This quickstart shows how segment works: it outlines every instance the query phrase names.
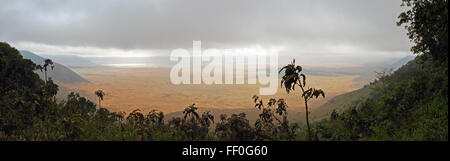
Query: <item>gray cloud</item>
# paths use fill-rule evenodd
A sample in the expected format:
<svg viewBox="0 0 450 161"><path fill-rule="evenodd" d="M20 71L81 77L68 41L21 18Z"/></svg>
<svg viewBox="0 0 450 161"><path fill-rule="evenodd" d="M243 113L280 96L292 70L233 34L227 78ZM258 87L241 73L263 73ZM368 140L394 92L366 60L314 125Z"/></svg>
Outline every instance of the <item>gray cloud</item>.
<svg viewBox="0 0 450 161"><path fill-rule="evenodd" d="M252 0L245 1L239 0L216 1L206 0L178 0L168 1L164 0L142 1L102 0L95 1L87 0L43 0L16 0L12 1L0 0L0 41L15 42L33 42L61 46L89 46L101 48L115 48L127 50L140 49L168 50L176 48L187 48L192 46L192 40L202 40L205 47L227 48L244 47L256 44L264 46L286 46L290 54L301 53L303 47L308 45L311 49L307 52L326 52L320 51L322 45L338 46L345 45L361 49L354 53L369 51L392 52L408 52L409 44L404 29L395 25L397 17L402 10L400 0L326 0L321 1L313 0L268 1Z"/></svg>

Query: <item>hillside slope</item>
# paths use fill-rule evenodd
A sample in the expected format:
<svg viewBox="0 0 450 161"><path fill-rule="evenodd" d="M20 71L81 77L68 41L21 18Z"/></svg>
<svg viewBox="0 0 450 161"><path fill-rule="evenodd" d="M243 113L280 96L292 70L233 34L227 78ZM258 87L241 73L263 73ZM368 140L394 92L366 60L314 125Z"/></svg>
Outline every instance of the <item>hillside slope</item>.
<svg viewBox="0 0 450 161"><path fill-rule="evenodd" d="M48 71L48 77L57 82L65 83L66 84L81 83L85 83L89 82L73 71L65 66L56 62L55 61L55 65L54 70L52 70ZM25 59L29 59L36 64L43 64L45 58L44 58L33 53L28 51L21 50L20 53L24 58ZM37 74L43 79L44 79L44 73L40 72L41 71L36 71Z"/></svg>
<svg viewBox="0 0 450 161"><path fill-rule="evenodd" d="M373 97L374 92L372 88L371 90L368 85L362 88L351 92L350 92L339 95L331 99L324 104L315 109L314 110L311 115L311 119L314 121L320 120L329 117L333 110L336 110L337 112L341 112L348 108L361 102L369 98Z"/></svg>
<svg viewBox="0 0 450 161"><path fill-rule="evenodd" d="M319 109L329 114L321 118L329 117L314 124L316 138L320 140L448 140L448 75L445 70L445 68L435 67L429 62L421 62L421 58L417 58L396 71L392 74L378 79L360 90L338 96L330 101ZM318 110L314 113L320 113Z"/></svg>
<svg viewBox="0 0 450 161"><path fill-rule="evenodd" d="M57 62L61 64L72 69L77 68L91 68L97 67L101 66L97 64L92 62L91 59L81 57L74 55L49 55L41 54L41 57L43 57L51 59L55 62Z"/></svg>
<svg viewBox="0 0 450 161"><path fill-rule="evenodd" d="M399 81L410 79L411 77L410 73L419 70L419 65L417 64L417 60L412 60L406 63L406 60L410 60L412 57L407 57L397 62L392 64L391 68L395 69L394 67L398 68L396 71L387 77L383 78L385 80L378 80L364 86L364 87L354 91L346 93L336 96L314 110L312 114L312 120L315 121L321 120L329 117L334 110L337 112L342 112L349 108L357 105L362 103L368 99L375 99L380 96L385 85L387 81L394 81L401 82ZM399 64L404 64L402 66Z"/></svg>

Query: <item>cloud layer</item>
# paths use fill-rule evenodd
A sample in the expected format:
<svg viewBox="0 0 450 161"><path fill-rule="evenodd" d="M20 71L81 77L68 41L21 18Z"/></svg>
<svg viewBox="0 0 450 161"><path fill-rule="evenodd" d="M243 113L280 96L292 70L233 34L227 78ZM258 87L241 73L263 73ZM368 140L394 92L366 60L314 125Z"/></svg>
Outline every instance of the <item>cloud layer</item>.
<svg viewBox="0 0 450 161"><path fill-rule="evenodd" d="M29 0L16 0L12 1L0 0L0 40L13 43L20 44L25 48L34 49L28 44L38 44L57 47L69 47L89 49L123 50L122 56L128 52L130 56L136 55L136 51L169 51L176 48L191 48L193 40L201 40L205 48L244 48L249 46L258 45L265 47L280 46L286 49L283 54L294 55L302 55L321 54L339 56L356 57L364 55L379 56L406 55L409 50L409 44L403 28L396 26L397 17L402 10L400 0L381 0L373 1L351 0L326 0L322 1L310 0L263 1L253 0L244 1L240 0L215 1L205 0L176 0L170 1L162 0L140 1L104 0L45 0L41 1ZM102 54L99 50L94 55Z"/></svg>

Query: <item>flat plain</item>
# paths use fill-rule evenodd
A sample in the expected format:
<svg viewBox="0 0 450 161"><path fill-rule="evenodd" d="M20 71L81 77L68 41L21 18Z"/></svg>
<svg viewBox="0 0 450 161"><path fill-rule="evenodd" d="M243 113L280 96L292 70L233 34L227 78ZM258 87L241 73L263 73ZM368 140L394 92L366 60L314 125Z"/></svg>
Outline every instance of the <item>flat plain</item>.
<svg viewBox="0 0 450 161"><path fill-rule="evenodd" d="M71 90L79 91L86 97L97 103L97 99L93 94L96 89L102 89L107 93L102 102L102 106L112 111L122 111L129 113L136 109L140 109L144 114L153 109L168 113L172 113L182 111L187 106L195 103L202 111L206 110L225 111L246 111L254 109L254 104L252 100L252 96L259 93L259 88L268 86L259 84L251 85L246 84L238 85L208 85L202 84L198 85L188 84L175 85L170 82L170 70L165 68L87 68L73 69L91 83L73 84L63 85ZM358 76L354 75L330 76L320 76L308 75L307 80L308 86L323 89L326 93L326 99L321 98L311 102L311 111L324 103L329 99L337 95L355 90L361 87L365 82L355 81ZM266 102L270 98L285 98L289 107L290 111L300 111L304 110L302 102L300 98L300 91L294 91L289 94L286 93L285 89L279 86L277 94L268 96L261 96Z"/></svg>

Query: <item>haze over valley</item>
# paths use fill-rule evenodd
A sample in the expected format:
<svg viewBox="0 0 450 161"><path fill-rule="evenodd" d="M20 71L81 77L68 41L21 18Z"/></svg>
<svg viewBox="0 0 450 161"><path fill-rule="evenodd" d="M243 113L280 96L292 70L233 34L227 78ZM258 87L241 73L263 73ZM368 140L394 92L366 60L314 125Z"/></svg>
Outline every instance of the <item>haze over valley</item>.
<svg viewBox="0 0 450 161"><path fill-rule="evenodd" d="M262 84L250 85L246 84L238 85L210 85L202 84L198 85L188 84L175 85L170 82L170 67L177 63L169 61L169 57L162 56L139 58L86 58L75 56L40 54L42 58L28 51L20 51L27 58L31 58L38 63L44 58L50 58L59 64L54 71L49 71L49 76L55 80L62 90L58 96L60 100L64 99L70 91L75 91L95 102L99 99L94 95L94 91L101 89L106 93L102 105L112 111L129 113L136 109L146 113L152 110L157 110L167 113L174 113L166 119L176 116L180 116L182 111L185 107L194 103L204 111L211 111L215 114L224 113L228 114L246 112L251 120L255 120L258 113L251 98L254 95L259 93L259 88L267 86ZM368 64L338 65L332 66L313 66L305 69L311 86L326 90L327 98L311 102L311 111L324 104L330 99L338 95L357 90L374 79L375 73L388 68L398 68L414 58L411 56L396 59ZM288 94L280 86L277 93L272 96L261 96L267 100L271 98L285 98L293 114L288 118L296 120L301 120L302 113L304 113L303 105L299 103L300 97L299 93ZM315 113L317 117L330 114L328 113ZM73 71L57 72L59 71L68 67ZM287 59L280 59L279 64L284 64ZM302 62L300 58L296 61ZM137 64L148 64L146 65L135 65ZM66 75L69 79L64 79Z"/></svg>

